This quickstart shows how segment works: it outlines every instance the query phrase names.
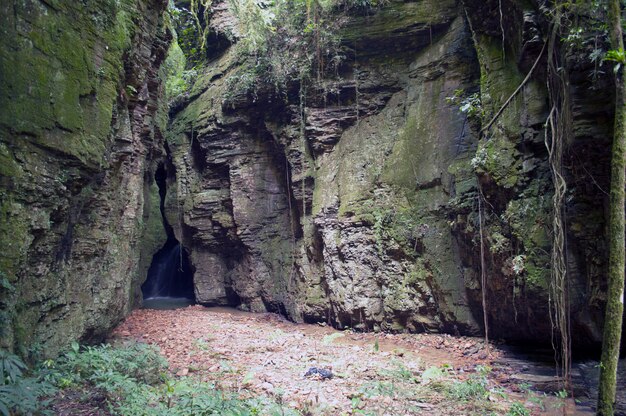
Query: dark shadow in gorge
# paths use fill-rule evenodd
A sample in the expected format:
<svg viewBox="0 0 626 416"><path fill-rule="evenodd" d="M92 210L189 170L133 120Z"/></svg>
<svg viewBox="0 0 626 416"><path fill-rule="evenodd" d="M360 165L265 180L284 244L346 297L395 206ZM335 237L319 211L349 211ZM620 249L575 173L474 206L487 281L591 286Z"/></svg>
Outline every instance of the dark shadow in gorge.
<svg viewBox="0 0 626 416"><path fill-rule="evenodd" d="M154 254L148 273L147 278L141 289L144 299L159 298L183 298L195 300L193 278L194 272L185 249L175 237L172 227L167 221L165 214L165 201L167 190L167 169L162 163L155 172L155 180L159 189L160 201L160 209L162 217L162 222L167 235L167 239L162 248Z"/></svg>
<svg viewBox="0 0 626 416"><path fill-rule="evenodd" d="M142 291L144 299L165 297L194 299L193 276L193 272L187 254L181 244L175 239L171 237L165 244L154 256L152 263L148 271L148 276L146 281L142 286Z"/></svg>

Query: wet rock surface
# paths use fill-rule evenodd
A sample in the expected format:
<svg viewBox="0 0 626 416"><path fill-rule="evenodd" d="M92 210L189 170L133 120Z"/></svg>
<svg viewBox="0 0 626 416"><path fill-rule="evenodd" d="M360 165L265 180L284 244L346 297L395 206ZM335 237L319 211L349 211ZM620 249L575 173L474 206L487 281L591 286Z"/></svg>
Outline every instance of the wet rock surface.
<svg viewBox="0 0 626 416"><path fill-rule="evenodd" d="M158 194L154 181L155 159L161 155L162 138L156 118L160 87L158 69L165 56L171 35L163 25L162 14L168 2L154 1L97 1L84 5L79 2L39 1L3 2L1 7L0 62L0 155L0 244L4 247L0 256L1 277L7 279L12 289L3 286L0 295L0 346L20 351L53 355L73 339L98 340L129 312L140 294L139 286L153 253L158 249L163 233L158 210Z"/></svg>
<svg viewBox="0 0 626 416"><path fill-rule="evenodd" d="M167 139L173 162L170 189L168 216L191 255L196 271L196 298L203 304L231 304L235 302L252 311L281 311L296 321L327 321L341 327L417 331L446 329L476 333L480 331L469 309L458 267L459 259L443 207L455 192L456 181L470 172L449 174L449 165L471 158L476 141L463 116L444 100L457 89L470 88L478 76L478 67L473 63L468 29L452 2L437 6L429 3L394 4L390 12L385 11L366 18L371 31L357 39L388 37L390 15L399 15L397 51L370 46L341 77L328 80L329 85L307 97L305 107L276 102L225 101L227 79L234 72L231 53L227 50L205 69L211 81L173 118ZM365 23L356 19L341 30L347 45L362 33L354 29ZM409 44L418 35L431 37L420 45ZM425 19L425 9L438 11ZM390 65L381 62L382 56L395 62ZM432 163L426 163L429 154L435 155Z"/></svg>
<svg viewBox="0 0 626 416"><path fill-rule="evenodd" d="M495 337L548 343L551 335L548 316L550 271L552 188L544 139L548 111L543 64L485 137L479 139L479 122L461 111L453 97L480 93L483 113L494 114L517 87L541 52L544 25L540 11L527 3L507 2L505 42L485 14L498 17L497 2L467 3L467 14L458 2L391 2L380 10L346 16L338 32L349 57L337 74L328 74L308 87L304 95L292 84L281 98L260 86L253 94L238 92L230 81L242 75L231 46L211 53L211 59L182 106L177 106L167 135L171 159L169 186L172 191L165 207L176 234L190 252L196 271L196 295L201 304L238 305L252 311L278 311L295 321L326 322L340 328L418 332L425 331L472 334L482 332L478 195L483 194L483 220L490 330ZM596 189L578 187L588 173L567 167L573 198L568 200L568 255L572 288L572 318L579 346L597 345L600 338L603 249L601 213L605 199L599 193L607 178L600 163L584 170L602 181ZM572 149L608 137L604 127L589 122L611 107L608 95L588 106L573 106ZM572 66L571 99L579 103L590 99L580 68ZM214 32L233 23L222 4L217 2ZM599 219L581 225L585 215Z"/></svg>
<svg viewBox="0 0 626 416"><path fill-rule="evenodd" d="M549 27L535 2L500 1L389 1L383 8L342 13L335 29L342 60L334 72L321 73L307 85L288 78L281 93L262 83L252 90L241 87L247 69L233 45L241 35L237 20L227 1L213 1L199 29L189 11L181 10L180 45L194 71L189 90L165 104L158 70L173 36L162 21L166 1L94 1L85 7L68 1L30 1L2 4L1 64L0 123L0 231L2 282L0 289L1 346L11 348L43 345L51 355L74 338L94 342L141 301L140 287L154 255L168 238L180 242L190 260L196 300L204 305L235 305L254 312L278 312L296 322L323 322L338 328L399 332L442 332L475 335L483 332L482 289L487 292L487 312L492 337L549 344L552 334L549 317L552 187L545 141L548 96L544 62L487 133L480 134L480 120L461 110L459 99L480 98L479 113L494 114L518 86L540 54ZM611 81L585 58L589 51L572 49L563 55L572 119L563 166L569 188L565 210L572 324L577 347L597 346L601 333L605 269L605 211L612 108ZM481 284L480 244L486 251L486 285ZM206 34L208 43L204 50L198 43Z"/></svg>

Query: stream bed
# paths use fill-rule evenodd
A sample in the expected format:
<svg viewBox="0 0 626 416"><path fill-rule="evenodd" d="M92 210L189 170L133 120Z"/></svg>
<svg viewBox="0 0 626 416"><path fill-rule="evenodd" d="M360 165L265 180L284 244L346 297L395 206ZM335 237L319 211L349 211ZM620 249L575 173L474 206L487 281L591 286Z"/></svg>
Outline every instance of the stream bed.
<svg viewBox="0 0 626 416"><path fill-rule="evenodd" d="M438 334L380 334L339 331L324 325L295 324L276 314L255 314L228 307L203 307L186 298L153 298L144 300L144 309L135 312L118 330L118 335L158 344L178 375L196 372L223 384L232 383L234 388L241 388L242 376L253 390L273 394L277 388L296 402L309 399L311 394L320 395L315 404L324 399L337 410L347 410L350 405L345 398L356 393L365 404L369 389L383 386L390 381L379 375L395 371L394 366L410 371L431 366L454 369L455 374L463 379L463 372L472 372L478 364L492 366L492 379L508 391L509 399L523 402L532 409L532 415L594 415L599 368L597 360L581 360L573 363L573 397L565 400L559 397L560 384L556 374L552 351L504 345L493 346L491 359L484 357L482 339ZM317 385L301 378L307 368L315 366L332 368L342 374L342 378ZM626 416L626 360L620 360L618 380L616 415ZM443 414L449 411L462 411L458 408L450 409L435 401L430 414ZM410 402L407 398L396 411L407 411ZM407 392L418 386L408 383Z"/></svg>
<svg viewBox="0 0 626 416"><path fill-rule="evenodd" d="M195 300L184 297L151 297L153 298L144 299L142 308L145 309L166 310L170 310L175 309L184 308L195 304Z"/></svg>
<svg viewBox="0 0 626 416"><path fill-rule="evenodd" d="M508 372L512 374L510 378L522 388L527 388L553 396L558 395L561 387L556 374L554 356L551 350L529 350L521 347L505 346L500 346L501 355L493 364L494 368L508 368ZM572 364L572 379L573 397L576 408L564 413L570 415L594 415L598 391L599 365L599 360L576 360ZM626 416L626 360L622 358L619 362L618 375L617 400L615 416Z"/></svg>

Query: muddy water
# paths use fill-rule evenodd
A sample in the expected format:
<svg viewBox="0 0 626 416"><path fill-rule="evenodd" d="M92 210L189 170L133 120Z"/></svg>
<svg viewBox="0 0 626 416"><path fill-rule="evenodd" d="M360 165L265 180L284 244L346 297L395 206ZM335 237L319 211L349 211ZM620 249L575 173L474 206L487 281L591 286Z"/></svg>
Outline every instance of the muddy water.
<svg viewBox="0 0 626 416"><path fill-rule="evenodd" d="M152 297L154 298L144 299L142 308L145 309L167 310L183 308L192 305L196 303L191 299L180 297Z"/></svg>
<svg viewBox="0 0 626 416"><path fill-rule="evenodd" d="M507 368L512 374L511 379L518 384L549 395L555 395L562 388L556 375L554 355L550 350L538 350L530 351L517 347L508 347L504 346L501 357L494 363L494 367L500 367ZM573 403L570 409L563 413L569 415L593 415L596 403L599 372L599 361L593 360L585 360L572 363L572 377ZM616 416L626 416L626 360L622 359L619 363L617 393Z"/></svg>

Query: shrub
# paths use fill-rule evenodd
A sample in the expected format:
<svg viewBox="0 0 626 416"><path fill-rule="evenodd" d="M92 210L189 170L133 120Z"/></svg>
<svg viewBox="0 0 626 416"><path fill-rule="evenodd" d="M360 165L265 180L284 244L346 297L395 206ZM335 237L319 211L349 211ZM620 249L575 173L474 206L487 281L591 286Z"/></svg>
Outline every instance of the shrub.
<svg viewBox="0 0 626 416"><path fill-rule="evenodd" d="M107 380L114 380L121 381L122 377L142 383L151 384L164 381L167 363L155 347L139 343L130 344L123 348L115 348L109 345L103 345L95 347L85 347L81 350L77 343L73 343L71 350L67 352L55 362L47 364L49 370L47 378L60 387L87 382L97 385L101 384Z"/></svg>

